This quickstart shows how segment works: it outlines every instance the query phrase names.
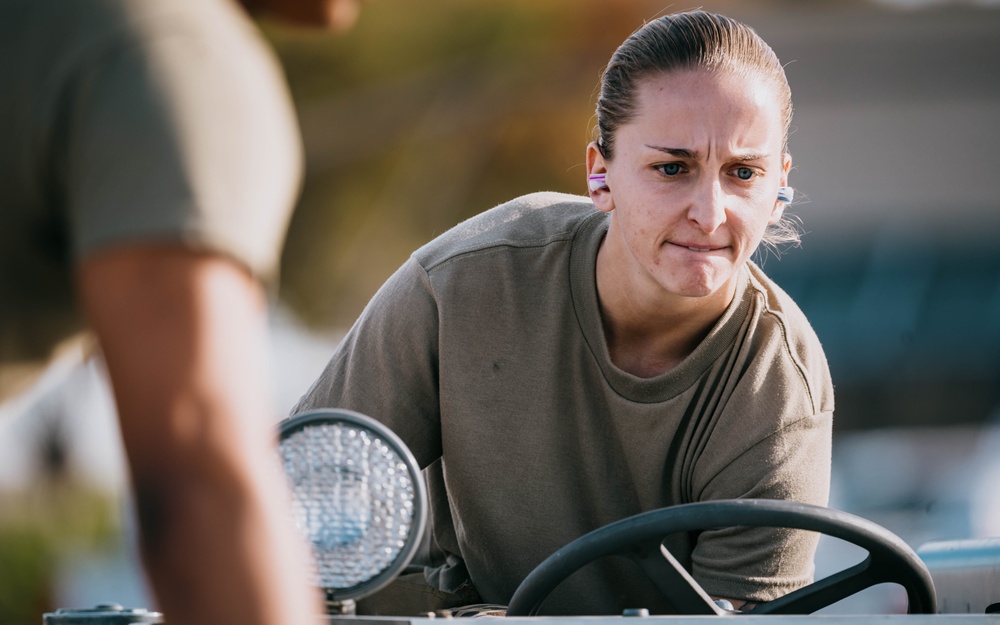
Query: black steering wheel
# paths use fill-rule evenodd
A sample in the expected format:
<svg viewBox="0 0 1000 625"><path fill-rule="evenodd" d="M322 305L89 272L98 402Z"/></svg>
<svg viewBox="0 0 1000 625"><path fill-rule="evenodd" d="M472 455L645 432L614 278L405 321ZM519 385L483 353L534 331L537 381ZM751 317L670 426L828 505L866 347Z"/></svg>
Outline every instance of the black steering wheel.
<svg viewBox="0 0 1000 625"><path fill-rule="evenodd" d="M571 574L590 562L608 555L624 555L637 563L679 614L725 614L662 544L664 538L672 533L735 527L777 527L816 531L841 539L866 549L869 555L863 562L745 612L749 614L809 614L877 584L889 582L899 584L906 590L909 614L936 613L936 596L932 579L924 563L904 541L881 526L845 512L797 502L757 499L734 499L686 504L650 511L612 523L580 537L557 551L535 568L522 582L510 600L507 616L533 616L550 593Z"/></svg>

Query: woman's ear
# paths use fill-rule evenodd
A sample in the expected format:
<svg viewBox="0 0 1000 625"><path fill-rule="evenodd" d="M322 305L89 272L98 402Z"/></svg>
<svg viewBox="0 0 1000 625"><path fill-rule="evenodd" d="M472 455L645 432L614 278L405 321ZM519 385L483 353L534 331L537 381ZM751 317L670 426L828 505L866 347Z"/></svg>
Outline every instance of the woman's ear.
<svg viewBox="0 0 1000 625"><path fill-rule="evenodd" d="M595 141L587 145L586 158L589 194L596 207L601 211L610 212L614 209L614 203L608 179L607 163Z"/></svg>
<svg viewBox="0 0 1000 625"><path fill-rule="evenodd" d="M787 202L782 199L776 199L768 223L772 225L778 223L783 215ZM780 187L788 187L788 177L792 164L791 155L788 153L784 153L783 158Z"/></svg>

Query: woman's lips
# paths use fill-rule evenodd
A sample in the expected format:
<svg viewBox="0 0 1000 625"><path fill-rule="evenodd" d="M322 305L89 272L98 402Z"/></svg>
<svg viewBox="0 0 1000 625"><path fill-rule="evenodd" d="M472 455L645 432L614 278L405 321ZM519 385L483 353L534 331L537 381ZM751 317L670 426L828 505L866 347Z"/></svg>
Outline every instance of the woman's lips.
<svg viewBox="0 0 1000 625"><path fill-rule="evenodd" d="M690 250L694 252L708 252L717 251L723 249L728 246L716 246L686 242L677 242L667 241L672 245Z"/></svg>

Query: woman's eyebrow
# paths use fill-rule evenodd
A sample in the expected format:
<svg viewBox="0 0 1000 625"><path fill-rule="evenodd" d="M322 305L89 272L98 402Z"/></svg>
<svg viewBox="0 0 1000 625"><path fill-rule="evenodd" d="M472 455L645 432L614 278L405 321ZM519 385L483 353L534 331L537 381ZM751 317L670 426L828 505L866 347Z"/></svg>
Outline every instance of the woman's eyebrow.
<svg viewBox="0 0 1000 625"><path fill-rule="evenodd" d="M700 159L700 154L697 152L687 148L676 148L646 144L645 147L661 152L663 152L679 158L684 158L694 160Z"/></svg>
<svg viewBox="0 0 1000 625"><path fill-rule="evenodd" d="M677 157L692 160L700 160L702 155L697 151L686 148L679 148L646 144L645 147ZM771 154L751 152L743 154L737 155L731 160L739 162L747 162L767 160Z"/></svg>
<svg viewBox="0 0 1000 625"><path fill-rule="evenodd" d="M733 160L740 162L746 162L766 160L770 158L771 154L751 153L741 155L737 155Z"/></svg>

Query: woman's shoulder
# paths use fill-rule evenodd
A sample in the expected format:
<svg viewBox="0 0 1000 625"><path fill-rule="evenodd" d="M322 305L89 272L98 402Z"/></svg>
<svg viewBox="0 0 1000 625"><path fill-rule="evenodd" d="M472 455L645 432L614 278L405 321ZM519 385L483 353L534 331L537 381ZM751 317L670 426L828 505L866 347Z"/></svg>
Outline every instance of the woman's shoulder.
<svg viewBox="0 0 1000 625"><path fill-rule="evenodd" d="M416 251L414 255L425 268L429 269L442 262L460 255L479 252L496 247L541 247L563 241L572 241L581 224L590 218L601 214L587 197L554 192L538 192L519 197L494 207L465 220L434 239Z"/></svg>
<svg viewBox="0 0 1000 625"><path fill-rule="evenodd" d="M749 291L759 298L762 308L762 312L772 317L797 339L811 341L818 340L805 314L791 296L787 293L758 266L752 262L748 262L749 284Z"/></svg>
<svg viewBox="0 0 1000 625"><path fill-rule="evenodd" d="M832 410L832 382L826 357L820 340L805 314L794 300L776 283L767 276L761 268L749 262L749 290L757 299L757 322L762 332L763 338L772 344L782 346L783 355L802 377L819 409Z"/></svg>

